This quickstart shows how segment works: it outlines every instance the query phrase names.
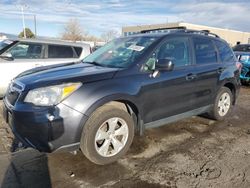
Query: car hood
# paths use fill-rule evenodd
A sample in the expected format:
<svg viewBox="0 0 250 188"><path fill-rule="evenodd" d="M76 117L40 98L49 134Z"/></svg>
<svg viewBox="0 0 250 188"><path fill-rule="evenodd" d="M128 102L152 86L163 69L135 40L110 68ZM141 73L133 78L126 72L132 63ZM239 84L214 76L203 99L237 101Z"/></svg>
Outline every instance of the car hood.
<svg viewBox="0 0 250 188"><path fill-rule="evenodd" d="M86 63L69 63L65 64L61 64L49 66L40 67L28 70L22 73L15 78L16 81L20 82L25 85L25 89L29 89L41 87L49 85L54 85L63 83L74 82L83 82L81 83L91 82L108 79L111 79L119 68L110 68L98 66Z"/></svg>

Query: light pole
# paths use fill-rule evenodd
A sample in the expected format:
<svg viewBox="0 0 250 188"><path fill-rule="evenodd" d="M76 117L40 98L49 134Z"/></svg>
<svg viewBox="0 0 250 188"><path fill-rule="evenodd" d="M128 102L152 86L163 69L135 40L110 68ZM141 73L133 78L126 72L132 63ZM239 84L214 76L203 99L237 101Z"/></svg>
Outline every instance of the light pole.
<svg viewBox="0 0 250 188"><path fill-rule="evenodd" d="M36 24L37 26L36 21L36 15L34 13L34 22L35 36L36 39L37 35L37 27Z"/></svg>
<svg viewBox="0 0 250 188"><path fill-rule="evenodd" d="M25 6L21 5L22 19L23 26L24 38L26 38L26 31L25 26L24 13L24 7Z"/></svg>
<svg viewBox="0 0 250 188"><path fill-rule="evenodd" d="M25 4L20 4L22 5L17 6L17 8L21 8L22 22L23 28L23 32L24 38L27 38L26 28L25 21L25 15L28 15L33 16L34 23L35 37L37 36L37 21L36 14L32 13L24 13L24 9L27 8L31 8L29 7Z"/></svg>

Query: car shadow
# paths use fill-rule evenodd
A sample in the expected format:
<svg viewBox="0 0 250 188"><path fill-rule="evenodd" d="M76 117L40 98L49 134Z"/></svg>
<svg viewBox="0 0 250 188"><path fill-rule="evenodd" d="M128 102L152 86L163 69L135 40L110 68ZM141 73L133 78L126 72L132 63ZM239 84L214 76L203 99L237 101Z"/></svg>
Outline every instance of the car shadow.
<svg viewBox="0 0 250 188"><path fill-rule="evenodd" d="M18 151L11 154L9 165L5 173L4 178L0 187L3 188L11 187L15 188L24 187L34 187L38 188L47 187L51 187L50 175L48 166L48 162L47 155L43 153L41 153L33 149L27 149Z"/></svg>
<svg viewBox="0 0 250 188"><path fill-rule="evenodd" d="M13 135L14 137L12 141L11 147L9 148L9 152L8 156L9 165L6 170L2 181L0 181L0 188L15 187L28 187L45 188L43 187L50 188L51 186L51 181L49 169L48 164L48 156L46 153L42 153L36 150L31 148L27 148L27 143L21 144L21 139L19 142L18 138ZM60 118L59 108L55 108L52 114L59 116L54 122L53 127L49 127L50 134L49 141L55 140L61 136L64 132L64 123L63 118ZM31 135L31 138L38 137L43 137L39 133ZM53 128L56 128L55 132ZM22 117L25 118L27 117Z"/></svg>
<svg viewBox="0 0 250 188"><path fill-rule="evenodd" d="M98 187L103 185L109 182L116 181L122 179L126 174L130 174L129 170L122 165L121 163L117 162L107 165L102 166L94 164L85 157L80 150L75 156L67 152L61 152L48 154L40 152L34 149L30 148L12 148L13 151L18 150L10 154L9 163L8 167L6 169L2 183L0 183L0 188L7 188L34 187L38 188L63 187L80 187L84 185L88 187ZM17 147L18 143L17 142L12 145Z"/></svg>

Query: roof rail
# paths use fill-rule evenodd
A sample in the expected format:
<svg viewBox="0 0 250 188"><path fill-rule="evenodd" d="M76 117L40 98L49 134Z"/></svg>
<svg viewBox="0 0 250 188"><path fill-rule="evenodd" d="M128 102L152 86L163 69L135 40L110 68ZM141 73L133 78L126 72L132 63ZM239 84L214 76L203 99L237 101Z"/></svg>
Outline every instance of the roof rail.
<svg viewBox="0 0 250 188"><path fill-rule="evenodd" d="M173 30L186 30L187 28L183 26L179 26L181 27L177 27L165 28L158 28L154 29L142 30L141 33L145 33L153 31L166 30L166 31L170 30L168 31Z"/></svg>
<svg viewBox="0 0 250 188"><path fill-rule="evenodd" d="M154 29L142 30L141 33L146 33L154 31L164 30L168 31L175 30L176 32L180 32L191 33L204 35L211 36L218 38L221 38L216 34L212 33L208 30L196 30L188 29L184 26L179 26L181 27L164 28L158 28Z"/></svg>
<svg viewBox="0 0 250 188"><path fill-rule="evenodd" d="M212 33L208 30L194 30L188 29L184 32L189 33L191 33L204 35L211 36L218 38L221 38L216 34Z"/></svg>

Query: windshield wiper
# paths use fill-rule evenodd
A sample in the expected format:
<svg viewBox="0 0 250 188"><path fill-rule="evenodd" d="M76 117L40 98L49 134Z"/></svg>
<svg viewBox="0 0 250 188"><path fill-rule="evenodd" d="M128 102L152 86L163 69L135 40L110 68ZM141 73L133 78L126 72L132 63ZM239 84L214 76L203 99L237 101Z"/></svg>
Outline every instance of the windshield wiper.
<svg viewBox="0 0 250 188"><path fill-rule="evenodd" d="M107 68L122 68L120 67L115 67L111 65L102 64L97 62L89 62L83 61L83 63L91 64L94 65Z"/></svg>
<svg viewBox="0 0 250 188"><path fill-rule="evenodd" d="M90 64L98 66L105 67L103 65L97 62L82 62L85 63Z"/></svg>

